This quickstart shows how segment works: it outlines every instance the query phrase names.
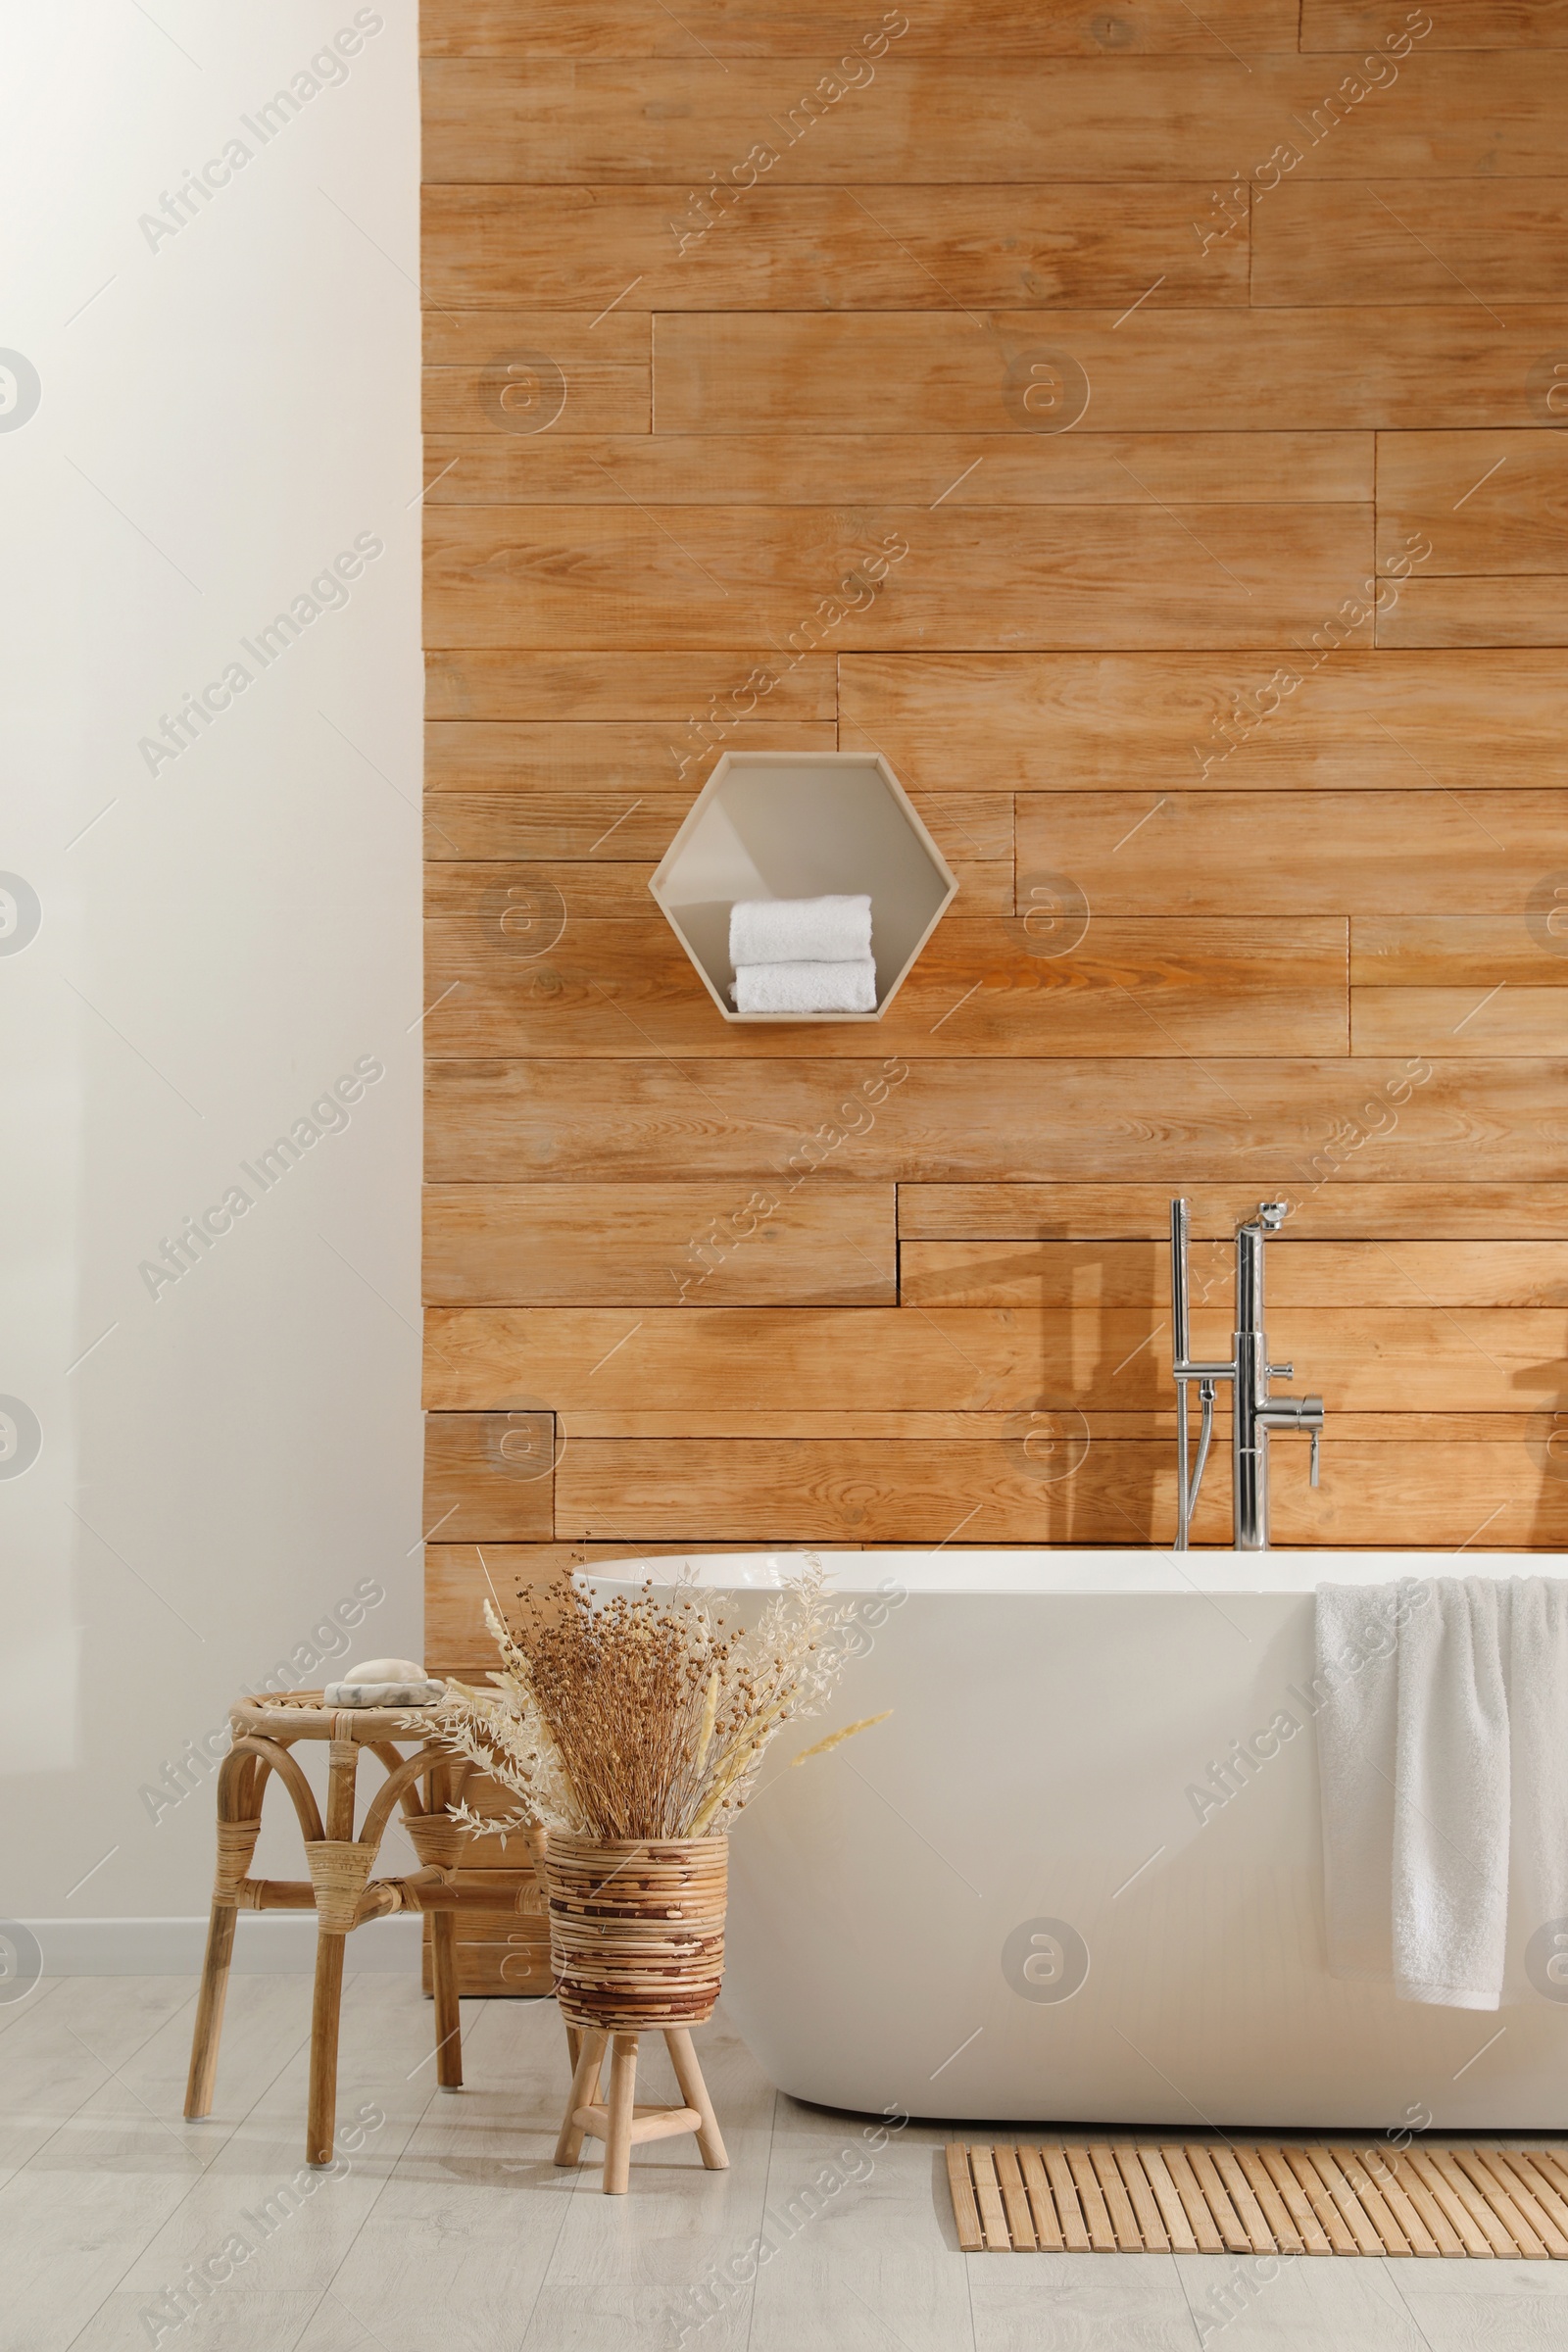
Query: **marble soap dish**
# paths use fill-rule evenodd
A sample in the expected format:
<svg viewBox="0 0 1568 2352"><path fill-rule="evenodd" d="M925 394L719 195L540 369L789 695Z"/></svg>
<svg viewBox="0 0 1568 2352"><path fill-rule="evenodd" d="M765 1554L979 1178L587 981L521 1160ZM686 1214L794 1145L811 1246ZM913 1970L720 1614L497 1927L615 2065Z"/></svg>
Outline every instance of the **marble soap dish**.
<svg viewBox="0 0 1568 2352"><path fill-rule="evenodd" d="M381 1658L348 1668L341 1679L324 1687L323 1703L328 1708L392 1706L413 1707L434 1704L444 1693L444 1683L427 1677L421 1665L405 1659Z"/></svg>

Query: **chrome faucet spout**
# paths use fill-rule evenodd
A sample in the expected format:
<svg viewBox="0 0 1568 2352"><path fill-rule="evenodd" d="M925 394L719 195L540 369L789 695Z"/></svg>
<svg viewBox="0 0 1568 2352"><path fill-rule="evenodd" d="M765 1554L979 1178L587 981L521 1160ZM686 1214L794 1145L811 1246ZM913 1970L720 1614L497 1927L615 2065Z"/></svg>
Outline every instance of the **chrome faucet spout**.
<svg viewBox="0 0 1568 2352"><path fill-rule="evenodd" d="M1270 1363L1264 1318L1264 1248L1267 1235L1278 1231L1289 1211L1286 1201L1261 1201L1255 1217L1241 1224L1236 1231L1235 1315L1232 1357L1228 1363L1196 1362L1190 1352L1189 1202L1178 1199L1171 1203L1172 1369L1177 1391L1178 1474L1176 1549L1189 1548L1191 1526L1210 1441L1217 1381L1232 1383L1233 1547L1261 1550L1269 1546L1269 1439L1274 1434L1306 1434L1311 1445L1310 1485L1319 1485L1319 1442L1325 1420L1321 1396L1275 1396L1270 1385L1273 1378L1294 1379L1294 1365ZM1196 1378L1200 1386L1201 1425L1197 1464L1189 1470L1188 1385Z"/></svg>

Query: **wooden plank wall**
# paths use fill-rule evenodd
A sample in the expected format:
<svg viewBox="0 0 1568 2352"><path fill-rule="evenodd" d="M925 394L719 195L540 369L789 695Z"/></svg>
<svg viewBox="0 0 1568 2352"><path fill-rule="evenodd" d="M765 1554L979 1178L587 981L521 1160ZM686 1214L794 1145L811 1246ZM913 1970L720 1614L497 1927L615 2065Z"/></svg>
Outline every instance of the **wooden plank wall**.
<svg viewBox="0 0 1568 2352"><path fill-rule="evenodd" d="M1274 1348L1328 1403L1321 1493L1307 1491L1305 1446L1277 1446L1276 1540L1316 1544L1555 1547L1568 1536L1568 7L1551 0L423 0L427 381L429 1660L482 1663L479 1595L569 1560L662 1547L1159 1542L1173 1519L1164 1226L1172 1191L1195 1196L1201 1348L1227 1335L1225 1234L1267 1194L1296 1203L1272 1261ZM646 895L647 877L722 746L885 752L961 876L957 901L882 1028L725 1028ZM872 548L901 549L872 597L834 594ZM1205 1542L1229 1528L1223 1461L1202 1506Z"/></svg>

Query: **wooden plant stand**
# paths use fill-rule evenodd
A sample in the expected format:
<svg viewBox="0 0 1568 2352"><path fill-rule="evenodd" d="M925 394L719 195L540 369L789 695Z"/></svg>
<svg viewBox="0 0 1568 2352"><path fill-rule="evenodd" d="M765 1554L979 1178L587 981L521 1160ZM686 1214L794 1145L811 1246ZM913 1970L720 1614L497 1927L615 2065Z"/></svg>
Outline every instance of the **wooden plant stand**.
<svg viewBox="0 0 1568 2352"><path fill-rule="evenodd" d="M605 2142L603 2189L608 2194L624 2194L629 2186L629 2154L634 2144L694 2132L705 2168L726 2169L729 2161L688 2030L667 2027L663 2032L684 2106L636 2105L634 2092L640 2034L592 2028L582 2030L577 2063L554 2161L559 2167L577 2164L585 2134ZM612 2049L608 2097L597 2096L607 2044Z"/></svg>
<svg viewBox="0 0 1568 2352"><path fill-rule="evenodd" d="M691 2039L690 2027L710 2018L721 1984L728 1849L724 1838L610 1843L553 1833L544 1856L557 1998L568 2032L580 2034L570 2090L554 2160L561 2167L578 2163L585 2134L605 2142L603 2189L608 2195L627 2192L631 2147L647 2141L693 2132L705 2168L726 2169L728 2158ZM662 2032L684 2105L637 2106L634 2095L640 2034ZM600 2078L608 2047L611 2061L608 2094L601 2096Z"/></svg>
<svg viewBox="0 0 1568 2352"><path fill-rule="evenodd" d="M454 1927L458 1910L495 1910L497 1894L511 1894L518 1911L534 1909L541 1898L534 1864L488 1873L480 1889L453 1884L465 1834L446 1815L472 1768L439 1743L418 1744L411 1756L407 1708L325 1709L320 1692L304 1692L241 1698L230 1710L231 1745L218 1776L218 1858L184 2112L193 2121L211 2113L237 1911L316 1910L318 1929L306 2141L306 2162L318 2168L333 2161L340 2005L347 1936L367 1921L400 1912L431 1913L437 2083L461 2088L463 2078ZM264 1788L274 1775L288 1791L304 1836L308 1880L260 1881L247 1875L259 1834ZM421 1867L404 1876L372 1879L370 1873L394 1811L398 1808ZM329 1746L325 1823L292 1747L301 1740L324 1740ZM367 1750L382 1763L386 1775L355 1829L358 1767Z"/></svg>

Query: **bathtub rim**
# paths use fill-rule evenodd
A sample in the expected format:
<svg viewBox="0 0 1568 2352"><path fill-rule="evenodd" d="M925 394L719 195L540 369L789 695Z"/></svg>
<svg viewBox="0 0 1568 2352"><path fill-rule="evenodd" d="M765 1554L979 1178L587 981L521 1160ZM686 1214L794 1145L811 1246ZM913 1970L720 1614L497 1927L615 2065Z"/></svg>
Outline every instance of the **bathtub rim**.
<svg viewBox="0 0 1568 2352"><path fill-rule="evenodd" d="M663 1588L688 1577L705 1592L777 1592L813 1557L827 1565L834 1591L847 1597L895 1592L933 1596L1122 1595L1257 1593L1311 1595L1323 1583L1375 1587L1408 1577L1478 1576L1489 1580L1563 1574L1566 1555L1542 1551L1476 1554L1462 1551L1312 1549L1247 1552L1216 1548L1179 1552L1157 1547L949 1549L941 1546L850 1550L805 1545L791 1548L638 1555L587 1564L573 1572L585 1587L626 1592L648 1581Z"/></svg>

